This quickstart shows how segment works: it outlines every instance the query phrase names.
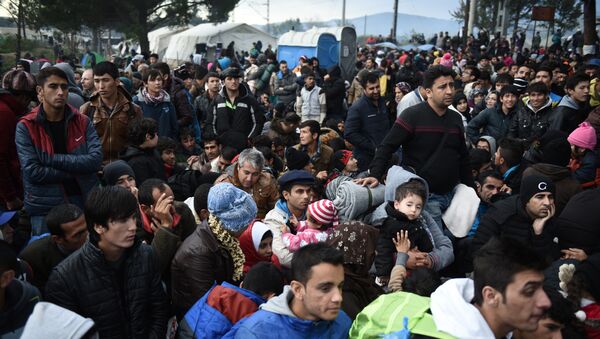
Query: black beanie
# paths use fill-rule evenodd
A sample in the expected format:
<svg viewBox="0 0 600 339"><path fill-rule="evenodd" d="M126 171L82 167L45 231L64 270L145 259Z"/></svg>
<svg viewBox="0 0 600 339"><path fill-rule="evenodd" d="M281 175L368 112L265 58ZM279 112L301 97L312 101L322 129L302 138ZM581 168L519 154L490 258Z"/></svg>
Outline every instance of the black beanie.
<svg viewBox="0 0 600 339"><path fill-rule="evenodd" d="M117 160L105 166L103 172L104 172L103 177L106 184L110 186L113 186L117 184L119 177L127 174L135 178L135 174L131 167L130 167L128 163L122 160Z"/></svg>
<svg viewBox="0 0 600 339"><path fill-rule="evenodd" d="M289 147L286 152L285 156L287 165L289 170L300 170L304 169L304 167L308 165L310 161L310 158L307 153L297 150L293 147Z"/></svg>
<svg viewBox="0 0 600 339"><path fill-rule="evenodd" d="M595 254L590 256L585 260L580 263L576 268L576 275L583 275L585 279L586 279L591 290L587 291L593 296L596 301L600 300L600 254Z"/></svg>
<svg viewBox="0 0 600 339"><path fill-rule="evenodd" d="M538 193L545 192L549 192L555 195L555 186L551 179L545 176L539 175L531 175L522 178L520 189L520 196L522 204L526 205L533 196Z"/></svg>
<svg viewBox="0 0 600 339"><path fill-rule="evenodd" d="M571 148L567 138L568 135L564 132L557 130L548 130L539 140L540 162L565 167L568 165L571 157Z"/></svg>

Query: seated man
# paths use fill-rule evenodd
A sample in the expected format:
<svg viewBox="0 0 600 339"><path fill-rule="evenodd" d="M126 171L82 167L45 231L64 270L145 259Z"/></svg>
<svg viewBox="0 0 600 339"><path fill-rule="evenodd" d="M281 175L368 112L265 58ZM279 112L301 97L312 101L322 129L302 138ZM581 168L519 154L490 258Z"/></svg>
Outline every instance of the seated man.
<svg viewBox="0 0 600 339"><path fill-rule="evenodd" d="M224 282L211 288L201 299L196 302L181 321L178 331L179 337L200 338L220 338L224 335L240 320L256 312L260 306L270 299L282 293L284 285L283 275L277 267L270 263L260 262L251 268L246 275L240 287Z"/></svg>
<svg viewBox="0 0 600 339"><path fill-rule="evenodd" d="M30 282L43 292L50 273L57 265L74 252L83 246L87 238L88 233L84 215L82 210L77 206L70 204L63 204L52 208L46 217L46 223L50 231L50 235L34 241L31 243L21 252L20 257L30 265L34 276Z"/></svg>
<svg viewBox="0 0 600 339"><path fill-rule="evenodd" d="M541 257L553 260L558 259L559 255L557 244L553 241L558 234L558 227L553 218L555 211L554 201L555 185L548 177L533 175L523 178L520 193L495 203L483 217L480 223L472 242L472 252L475 252L491 238L497 236L509 237L525 244L531 248Z"/></svg>
<svg viewBox="0 0 600 339"><path fill-rule="evenodd" d="M59 264L53 271L46 286L46 300L93 320L96 324L100 337L132 337L157 338L166 336L168 311L167 299L161 281L156 256L150 247L136 239L136 218L138 211L138 204L134 196L123 187L111 186L96 189L90 193L84 209L89 235L89 239L82 248Z"/></svg>
<svg viewBox="0 0 600 339"><path fill-rule="evenodd" d="M480 173L476 179L476 193L481 201L473 224L467 236L471 238L475 235L482 217L488 210L492 203L492 198L499 193L503 185L503 180L497 172L490 170Z"/></svg>
<svg viewBox="0 0 600 339"><path fill-rule="evenodd" d="M348 316L341 310L342 300L342 288L344 280L343 253L323 243L309 244L301 248L295 253L292 262L292 280L289 286L285 287L283 293L267 302L261 309L232 329L235 334L234 338L265 338L270 336L274 333L289 338L347 338L351 322Z"/></svg>
<svg viewBox="0 0 600 339"><path fill-rule="evenodd" d="M313 174L316 174L322 171L327 171L330 166L331 158L333 154L333 149L326 145L320 142L319 138L320 130L320 126L318 122L314 120L308 120L303 122L299 125L300 131L300 143L293 147L306 153L309 155L314 166Z"/></svg>
<svg viewBox="0 0 600 339"><path fill-rule="evenodd" d="M267 212L273 208L279 196L275 179L271 174L263 171L265 164L265 157L257 150L253 148L251 149L246 149L240 153L236 164L228 169L225 174L218 178L215 183L228 182L252 195L258 208L257 218L264 218Z"/></svg>

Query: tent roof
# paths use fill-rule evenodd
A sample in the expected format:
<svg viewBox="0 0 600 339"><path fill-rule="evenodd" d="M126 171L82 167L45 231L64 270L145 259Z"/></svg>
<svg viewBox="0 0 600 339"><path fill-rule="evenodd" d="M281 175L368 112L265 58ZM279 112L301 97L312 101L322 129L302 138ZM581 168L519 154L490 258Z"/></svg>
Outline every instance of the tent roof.
<svg viewBox="0 0 600 339"><path fill-rule="evenodd" d="M333 35L337 41L341 41L342 37L342 33L344 29L349 26L343 26L339 27L313 27L306 31L301 32L297 31L290 31L285 33L279 38L278 43L279 45L298 46L316 46L318 42L320 35L325 33Z"/></svg>

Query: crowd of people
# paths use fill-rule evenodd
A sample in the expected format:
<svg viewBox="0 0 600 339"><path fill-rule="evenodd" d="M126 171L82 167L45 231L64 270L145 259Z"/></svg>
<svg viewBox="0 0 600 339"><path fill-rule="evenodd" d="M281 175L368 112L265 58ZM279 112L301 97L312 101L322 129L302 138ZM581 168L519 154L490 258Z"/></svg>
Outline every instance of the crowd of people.
<svg viewBox="0 0 600 339"><path fill-rule="evenodd" d="M466 46L457 46L440 34L439 46L430 51L399 51L364 46L358 49L354 79L344 79L339 64L324 70L316 57L301 56L298 60L278 60L271 48L243 53L226 52L214 61L197 59L173 69L156 54L135 54L125 65L104 60L85 70L66 62L46 63L33 75L28 61L3 74L0 107L0 338L518 338L600 338L600 143L600 59L563 50L559 44L530 51L499 36L483 41L470 37Z"/></svg>

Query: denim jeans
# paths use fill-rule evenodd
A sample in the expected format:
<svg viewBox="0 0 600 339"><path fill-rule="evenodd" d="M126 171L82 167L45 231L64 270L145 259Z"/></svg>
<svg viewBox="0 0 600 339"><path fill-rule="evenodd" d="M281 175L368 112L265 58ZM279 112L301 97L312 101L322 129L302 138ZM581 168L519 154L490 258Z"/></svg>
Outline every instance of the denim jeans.
<svg viewBox="0 0 600 339"><path fill-rule="evenodd" d="M43 234L49 232L45 221L45 216L31 216L30 218L31 230L32 236L38 236Z"/></svg>
<svg viewBox="0 0 600 339"><path fill-rule="evenodd" d="M425 205L425 210L429 213L439 226L441 231L443 231L443 226L442 215L449 206L451 202L454 195L454 189L449 192L442 195L433 193L430 193L428 199L427 203Z"/></svg>

